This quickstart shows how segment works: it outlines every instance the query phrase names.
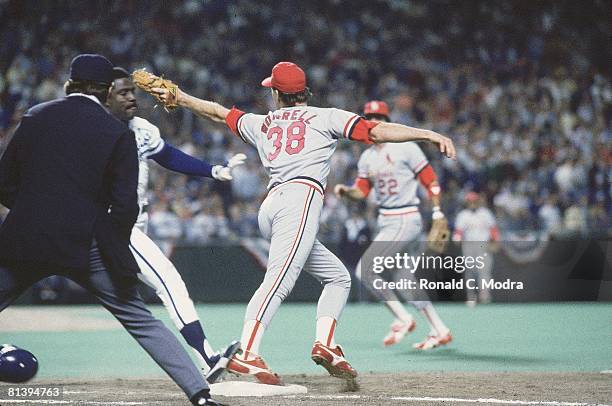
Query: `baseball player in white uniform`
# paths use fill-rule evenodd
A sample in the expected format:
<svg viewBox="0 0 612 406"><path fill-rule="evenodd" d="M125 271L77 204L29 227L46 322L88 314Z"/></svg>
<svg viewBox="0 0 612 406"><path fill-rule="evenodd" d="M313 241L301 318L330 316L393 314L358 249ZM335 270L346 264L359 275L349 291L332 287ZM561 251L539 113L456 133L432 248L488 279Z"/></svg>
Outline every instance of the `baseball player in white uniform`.
<svg viewBox="0 0 612 406"><path fill-rule="evenodd" d="M466 194L465 199L467 207L458 213L453 234L453 241L461 241L462 255L473 257L483 257L484 268L480 269L466 269L464 277L468 279L473 279L480 290L466 289L466 302L469 306L473 306L478 302L488 304L491 300L491 294L489 289L481 285L481 279L490 279L494 259L492 253L498 248L499 230L494 215L487 207L483 206L481 196L473 191Z"/></svg>
<svg viewBox="0 0 612 406"><path fill-rule="evenodd" d="M157 127L145 119L136 116L137 104L134 92L135 89L128 72L121 68L115 68L115 81L107 102L109 109L113 115L125 122L134 133L136 138L139 157L139 172L138 197L141 210L131 235L130 248L140 268L139 279L155 290L157 296L161 299L173 322L193 351L208 381L212 383L219 379L225 370L230 358L239 350L240 342L233 341L221 354L214 351L208 341L184 282L173 264L146 234L148 219L146 208L148 204L146 195L149 179L148 159L152 159L168 169L195 176L211 177L221 181L228 181L232 179L231 171L233 167L243 163L246 157L242 154L232 157L226 166L218 165L212 166L206 162L183 153L163 141Z"/></svg>
<svg viewBox="0 0 612 406"><path fill-rule="evenodd" d="M270 89L277 109L264 115L245 113L236 108L228 109L216 103L196 98L178 90L176 98L179 106L187 107L199 115L227 124L234 134L257 149L262 163L270 177L269 192L259 211L259 224L262 234L271 241L267 270L263 281L248 304L243 327L243 354L232 358L227 370L240 374L253 374L258 381L269 384L280 384L280 377L271 371L259 355L259 347L264 333L280 304L291 291L302 268L322 283L323 290L318 303L315 341L311 354L313 361L325 367L331 375L351 381L358 375L345 358L342 348L335 343L335 327L346 302L350 288L350 275L340 260L316 238L327 178L330 171L330 160L339 139L348 139L369 144L382 142L429 141L439 145L442 153L454 157L455 151L451 140L436 133L395 124L371 122L349 112L332 108L319 108L306 105L311 93L306 86L306 75L300 67L290 62L279 62L272 70L272 74L261 83ZM174 96L166 89L153 89L165 101Z"/></svg>
<svg viewBox="0 0 612 406"><path fill-rule="evenodd" d="M420 184L424 186L433 202L433 218L443 218L440 206L440 196L441 190L434 171L420 147L414 141L398 144L380 144L372 146L363 152L358 163L358 177L353 185L335 185L336 196L359 200L365 199L374 190L378 207L378 222L379 230L374 239L374 244L364 253L364 258L376 256L393 256L397 253L404 252L418 254L423 226L418 206L420 202L416 192ZM385 346L395 345L416 328L416 322L411 314L406 310L395 292L389 289L381 290L374 289L373 281L381 277L368 268L364 269L362 260L357 264L356 275L373 294L382 300L395 317L388 335L382 340ZM442 321L428 297L421 291L400 290L402 297L416 307L424 316L430 327L430 332L425 340L414 345L414 348L425 350L448 344L452 339L450 331ZM370 101L364 105L364 116L371 120L389 121L389 109L387 103L380 101ZM392 270L390 279L398 281L405 278L414 279L413 273L407 271Z"/></svg>

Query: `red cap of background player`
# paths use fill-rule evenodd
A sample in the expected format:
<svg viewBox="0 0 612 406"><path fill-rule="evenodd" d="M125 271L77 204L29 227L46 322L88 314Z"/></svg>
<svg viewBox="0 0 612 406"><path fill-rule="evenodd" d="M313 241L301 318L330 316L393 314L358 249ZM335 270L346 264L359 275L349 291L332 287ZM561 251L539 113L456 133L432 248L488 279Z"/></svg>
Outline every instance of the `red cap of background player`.
<svg viewBox="0 0 612 406"><path fill-rule="evenodd" d="M479 200L479 195L475 192L471 191L466 194L465 199L468 202L475 202Z"/></svg>
<svg viewBox="0 0 612 406"><path fill-rule="evenodd" d="M306 76L303 70L297 65L291 62L279 62L273 67L271 76L265 79L261 82L261 86L274 88L284 93L298 93L302 91L306 88Z"/></svg>
<svg viewBox="0 0 612 406"><path fill-rule="evenodd" d="M388 117L389 115L389 108L387 104L383 101L378 101L374 100L376 101L371 101L367 102L364 106L364 115L374 114L381 115Z"/></svg>

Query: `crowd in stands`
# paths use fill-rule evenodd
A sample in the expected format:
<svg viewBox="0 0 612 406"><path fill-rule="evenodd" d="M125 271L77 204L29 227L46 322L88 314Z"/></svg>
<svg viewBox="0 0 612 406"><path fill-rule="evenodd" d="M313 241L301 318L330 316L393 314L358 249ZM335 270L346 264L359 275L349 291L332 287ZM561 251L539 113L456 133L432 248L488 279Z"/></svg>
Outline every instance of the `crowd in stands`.
<svg viewBox="0 0 612 406"><path fill-rule="evenodd" d="M172 79L190 94L261 114L273 108L269 92L258 85L278 60L292 60L305 68L316 105L360 112L363 104L370 99L386 100L392 107L392 121L431 129L452 137L458 146L458 160L443 159L434 149L423 147L443 185L443 208L451 224L468 191L478 191L496 214L503 238L529 230L561 236L611 235L612 119L611 47L609 37L610 2L538 1L365 1L357 0L266 2L210 0L175 2L113 1L99 2L0 0L0 151L4 148L21 116L32 105L61 96L71 58L82 52L98 52L130 70L143 67ZM237 152L248 153L247 165L236 170L234 182L227 184L170 173L152 162L150 198L150 233L159 241L198 244L258 235L257 210L266 193L267 179L255 150L233 136L226 127L206 121L180 109L169 114L153 107L153 99L140 93L140 115L158 125L166 141L195 156L218 164ZM337 201L331 192L335 183L353 183L358 158L365 146L341 141L331 165L320 238L335 243L365 235L375 219L375 207Z"/></svg>

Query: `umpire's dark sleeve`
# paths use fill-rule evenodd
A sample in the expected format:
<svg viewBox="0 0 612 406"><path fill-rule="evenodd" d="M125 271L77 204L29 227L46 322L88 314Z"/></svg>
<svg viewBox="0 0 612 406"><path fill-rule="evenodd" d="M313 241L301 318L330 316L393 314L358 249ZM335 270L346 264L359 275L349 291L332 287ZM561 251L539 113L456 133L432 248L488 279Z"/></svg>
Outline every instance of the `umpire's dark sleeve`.
<svg viewBox="0 0 612 406"><path fill-rule="evenodd" d="M138 176L139 175L137 147L134 134L130 129L120 137L116 144L110 159L110 174L111 178L110 187L110 216L118 231L120 231L124 237L129 238L132 229L136 221L139 211L137 194Z"/></svg>
<svg viewBox="0 0 612 406"><path fill-rule="evenodd" d="M22 147L26 136L27 118L23 118L22 122L20 123L0 160L0 204L10 209L13 207L18 191L18 187L20 182L20 168L21 164L20 159Z"/></svg>

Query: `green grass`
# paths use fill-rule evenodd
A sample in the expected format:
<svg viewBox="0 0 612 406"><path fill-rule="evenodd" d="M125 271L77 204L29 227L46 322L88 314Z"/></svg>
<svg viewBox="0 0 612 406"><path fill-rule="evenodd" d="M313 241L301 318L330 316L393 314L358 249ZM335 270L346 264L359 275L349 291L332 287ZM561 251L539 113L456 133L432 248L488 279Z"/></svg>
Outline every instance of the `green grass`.
<svg viewBox="0 0 612 406"><path fill-rule="evenodd" d="M437 305L439 313L452 330L455 341L448 347L428 352L412 351L411 344L423 338L428 330L424 320L419 314L415 333L393 348L383 348L382 340L393 318L384 306L378 304L348 305L337 330L336 340L343 345L348 359L360 372L427 371L598 371L612 368L612 303L563 303L559 304L502 304L482 306L471 309L459 304ZM105 331L1 333L0 341L16 344L32 351L39 359L41 367L38 377L146 377L164 375L157 366L123 329ZM287 304L282 305L263 341L261 352L272 368L280 373L320 374L324 371L312 363L309 356L314 337L316 304ZM198 312L204 322L205 330L214 345L218 347L239 337L245 305L198 305ZM82 314L104 318L113 318L99 306L81 306ZM154 313L170 326L169 320L162 306L152 306Z"/></svg>

